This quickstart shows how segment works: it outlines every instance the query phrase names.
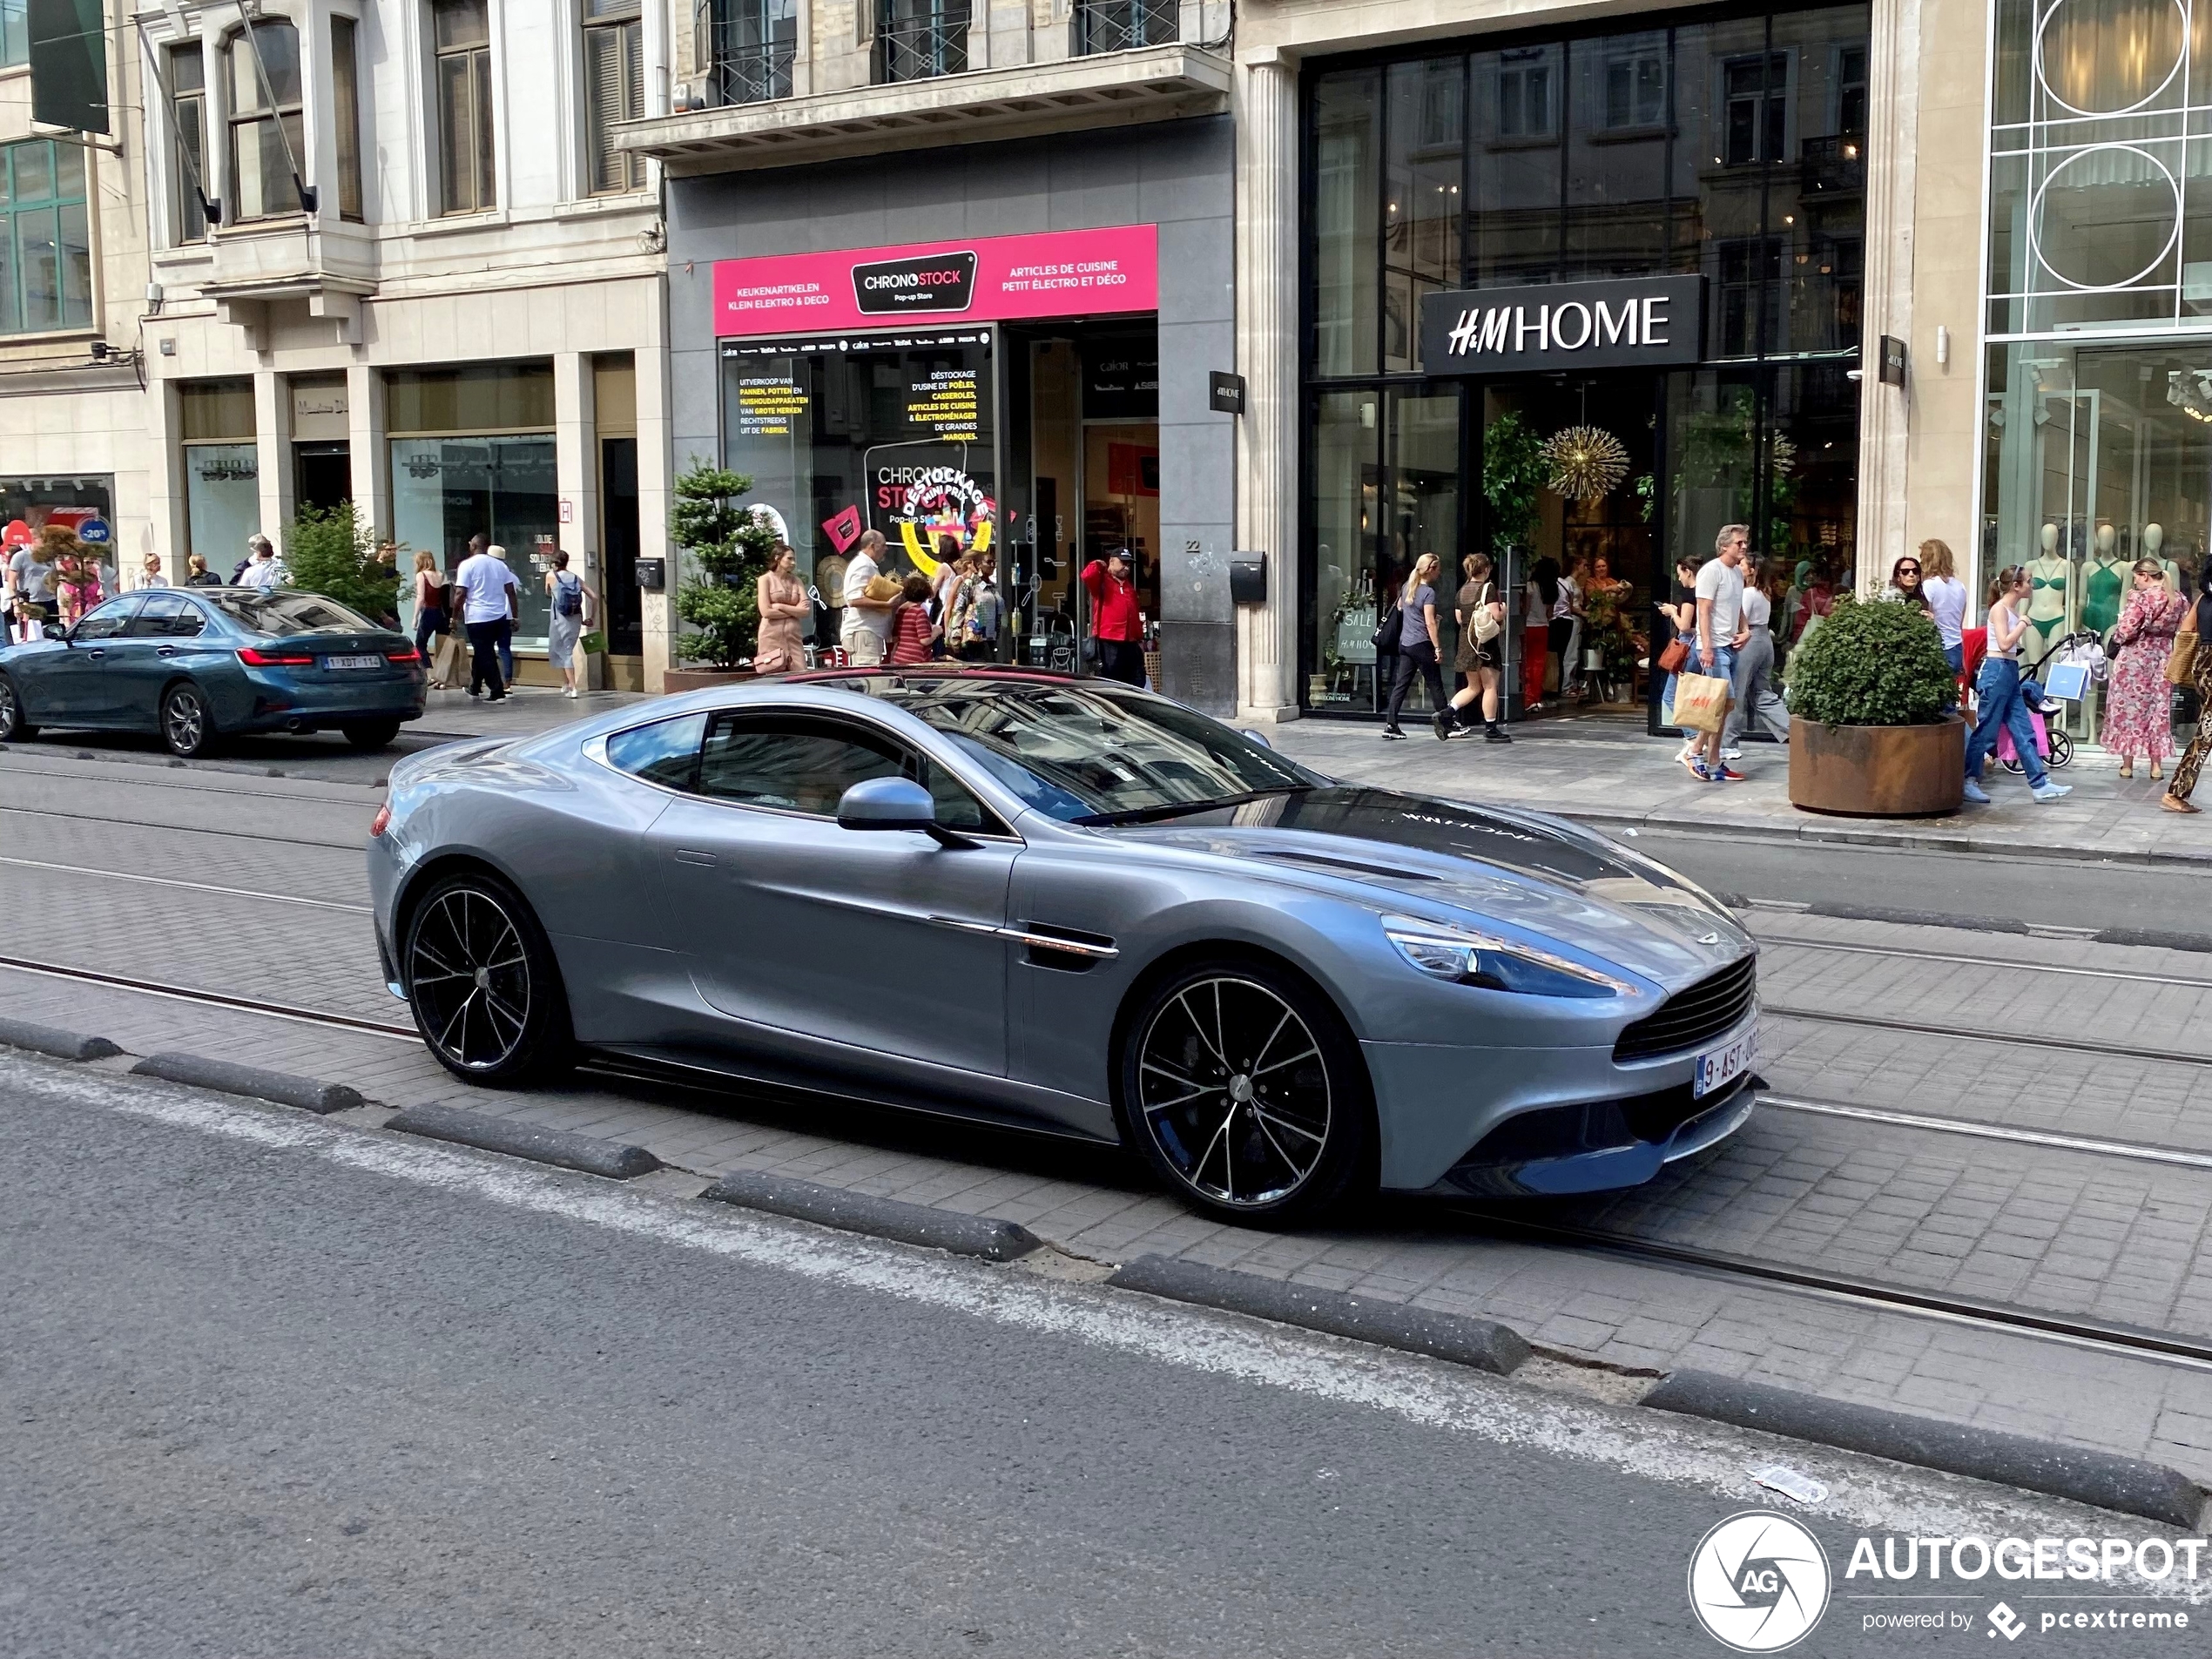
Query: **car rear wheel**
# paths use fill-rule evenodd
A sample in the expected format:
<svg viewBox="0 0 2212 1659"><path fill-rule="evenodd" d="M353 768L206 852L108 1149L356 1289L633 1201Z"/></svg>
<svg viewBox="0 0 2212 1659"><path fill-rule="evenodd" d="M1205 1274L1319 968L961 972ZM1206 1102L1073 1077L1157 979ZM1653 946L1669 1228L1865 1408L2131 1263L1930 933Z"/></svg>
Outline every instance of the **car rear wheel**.
<svg viewBox="0 0 2212 1659"><path fill-rule="evenodd" d="M1332 1006L1300 976L1266 962L1228 961L1192 965L1156 988L1128 1026L1122 1056L1121 1096L1128 1130L1144 1155L1181 1197L1210 1216L1244 1224L1288 1225L1311 1219L1340 1202L1355 1184L1372 1181L1372 1101L1358 1047Z"/></svg>
<svg viewBox="0 0 2212 1659"><path fill-rule="evenodd" d="M175 755L189 759L206 754L212 745L218 734L212 714L204 692L189 682L174 685L164 693L159 708L159 730L165 746Z"/></svg>
<svg viewBox="0 0 2212 1659"><path fill-rule="evenodd" d="M397 719L348 723L342 729L351 746L366 752L377 751L388 746L397 736L401 724Z"/></svg>
<svg viewBox="0 0 2212 1659"><path fill-rule="evenodd" d="M23 706L12 679L0 674L0 743L26 741L37 736L37 729L24 718Z"/></svg>
<svg viewBox="0 0 2212 1659"><path fill-rule="evenodd" d="M464 871L438 879L410 913L401 953L409 1004L419 1030L435 1057L454 1075L479 1084L502 1086L538 1079L560 1069L569 1058L570 1028L565 995L549 942L526 902L510 886L488 872Z"/></svg>

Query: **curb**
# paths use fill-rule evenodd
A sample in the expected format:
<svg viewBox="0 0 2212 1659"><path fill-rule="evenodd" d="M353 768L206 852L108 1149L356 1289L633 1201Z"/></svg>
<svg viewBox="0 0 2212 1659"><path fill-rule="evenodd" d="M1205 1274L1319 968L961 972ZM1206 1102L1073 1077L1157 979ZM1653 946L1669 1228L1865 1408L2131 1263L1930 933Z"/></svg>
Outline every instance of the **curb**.
<svg viewBox="0 0 2212 1659"><path fill-rule="evenodd" d="M436 1104L428 1104L404 1109L381 1125L388 1130L466 1145L611 1179L627 1180L664 1167L662 1160L640 1145L617 1143L571 1130L529 1123Z"/></svg>
<svg viewBox="0 0 2212 1659"><path fill-rule="evenodd" d="M38 1053L71 1061L84 1062L113 1056L125 1052L118 1045L105 1037L83 1035L36 1023L0 1018L0 1045Z"/></svg>
<svg viewBox="0 0 2212 1659"><path fill-rule="evenodd" d="M1532 1354L1530 1345L1517 1332L1492 1321L1369 1299L1149 1253L1117 1269L1106 1282L1112 1286L1258 1318L1450 1361L1500 1375L1508 1375Z"/></svg>
<svg viewBox="0 0 2212 1659"><path fill-rule="evenodd" d="M2022 857L2079 863L2111 863L2156 868L2177 867L2197 869L2212 867L2212 851L2121 849L2035 841L2015 841L1965 833L1913 833L1894 831L1829 828L1814 825L1746 824L1660 812L1641 813L1543 806L1528 800L1501 804L1570 819L1602 829L1622 827L1765 841L1780 844L1796 842L1896 848L1912 851Z"/></svg>
<svg viewBox="0 0 2212 1659"><path fill-rule="evenodd" d="M703 1198L892 1240L999 1262L1013 1261L1041 1248L1042 1241L1017 1224L862 1194L763 1171L736 1171L724 1176L701 1195Z"/></svg>
<svg viewBox="0 0 2212 1659"><path fill-rule="evenodd" d="M1832 1400L1806 1393L1687 1369L1675 1372L1642 1398L1645 1406L1750 1428L2032 1491L2194 1530L2202 1513L2206 1494L2178 1472L2150 1461Z"/></svg>
<svg viewBox="0 0 2212 1659"><path fill-rule="evenodd" d="M183 1053L164 1052L145 1058L130 1068L133 1074L265 1100L326 1115L365 1105L364 1096L348 1086Z"/></svg>

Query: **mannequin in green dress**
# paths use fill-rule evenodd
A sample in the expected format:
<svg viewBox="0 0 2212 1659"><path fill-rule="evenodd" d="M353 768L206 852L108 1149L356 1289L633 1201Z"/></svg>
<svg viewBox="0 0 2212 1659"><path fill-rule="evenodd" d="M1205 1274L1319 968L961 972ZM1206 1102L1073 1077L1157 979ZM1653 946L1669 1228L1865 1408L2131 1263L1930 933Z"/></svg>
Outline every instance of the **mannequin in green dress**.
<svg viewBox="0 0 2212 1659"><path fill-rule="evenodd" d="M2116 529L2111 523L2101 524L2096 531L2096 554L2084 570L2078 626L2096 633L2101 641L2116 626L2127 583L2126 568L2116 550Z"/></svg>
<svg viewBox="0 0 2212 1659"><path fill-rule="evenodd" d="M2026 608L2026 618L2037 632L2037 651L2048 644L2066 623L2074 608L2071 564L2058 553L2059 531L2055 523L2045 523L2040 529L2041 555L2025 567L2031 583Z"/></svg>

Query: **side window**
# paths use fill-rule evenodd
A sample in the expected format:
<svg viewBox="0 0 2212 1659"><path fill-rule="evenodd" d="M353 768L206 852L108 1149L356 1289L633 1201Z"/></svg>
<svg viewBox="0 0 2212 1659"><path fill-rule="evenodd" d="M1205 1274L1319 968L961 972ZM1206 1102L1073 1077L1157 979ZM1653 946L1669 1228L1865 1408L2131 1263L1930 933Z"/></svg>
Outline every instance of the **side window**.
<svg viewBox="0 0 2212 1659"><path fill-rule="evenodd" d="M144 606L126 631L133 637L177 637L198 635L205 624L204 615L180 593L173 590L158 590L148 592Z"/></svg>
<svg viewBox="0 0 2212 1659"><path fill-rule="evenodd" d="M722 716L711 727L701 755L698 787L701 794L740 804L833 818L843 792L856 783L873 779L901 776L903 769L887 739L880 744L851 729L824 722Z"/></svg>
<svg viewBox="0 0 2212 1659"><path fill-rule="evenodd" d="M607 738L607 759L616 768L664 787L689 792L693 787L706 718L704 712L672 718L622 732Z"/></svg>
<svg viewBox="0 0 2212 1659"><path fill-rule="evenodd" d="M140 603L141 596L135 593L109 601L92 610L78 624L72 637L80 641L92 641L113 638L123 633Z"/></svg>
<svg viewBox="0 0 2212 1659"><path fill-rule="evenodd" d="M988 812L964 786L941 767L921 757L913 757L906 771L925 785L934 803L936 822L946 828L986 834L1005 834L1009 833L995 814Z"/></svg>

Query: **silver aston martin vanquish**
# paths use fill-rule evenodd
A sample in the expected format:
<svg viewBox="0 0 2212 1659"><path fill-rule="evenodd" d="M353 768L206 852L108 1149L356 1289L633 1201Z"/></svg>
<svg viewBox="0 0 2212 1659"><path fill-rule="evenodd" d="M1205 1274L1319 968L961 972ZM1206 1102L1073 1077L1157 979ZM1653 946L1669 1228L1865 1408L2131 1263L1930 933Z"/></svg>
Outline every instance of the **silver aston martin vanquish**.
<svg viewBox="0 0 2212 1659"><path fill-rule="evenodd" d="M1182 705L1116 685L1004 670L940 668L809 675L671 698L518 741L456 744L398 763L368 854L387 978L442 1064L477 1083L519 1082L588 1052L1132 1145L1195 1208L1239 1221L1289 1224L1365 1188L1483 1195L1563 1195L1634 1185L1734 1130L1751 1111L1757 1000L1754 946L1723 906L1662 866L1559 819L1335 783Z"/></svg>

